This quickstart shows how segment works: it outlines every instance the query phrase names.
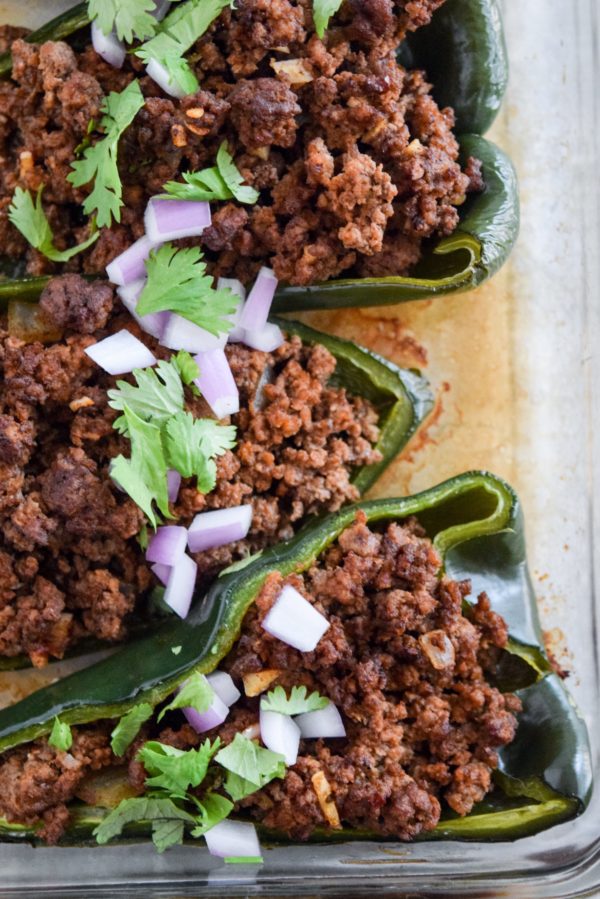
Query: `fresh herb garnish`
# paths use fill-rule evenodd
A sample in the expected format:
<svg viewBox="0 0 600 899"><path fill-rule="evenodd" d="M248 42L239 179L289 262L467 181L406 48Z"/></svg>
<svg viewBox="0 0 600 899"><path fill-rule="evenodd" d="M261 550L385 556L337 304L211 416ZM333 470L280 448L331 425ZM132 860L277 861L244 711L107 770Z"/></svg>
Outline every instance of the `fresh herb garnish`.
<svg viewBox="0 0 600 899"><path fill-rule="evenodd" d="M43 186L38 189L35 202L30 192L17 186L14 193L8 212L8 216L12 224L16 227L32 246L49 259L56 262L66 262L79 253L86 249L98 239L99 235L98 230L79 245L63 251L57 250L54 245L54 236L42 206L42 196Z"/></svg>
<svg viewBox="0 0 600 899"><path fill-rule="evenodd" d="M82 205L86 214L96 213L96 220L99 227L110 226L111 220L120 221L122 202L122 186L117 165L118 145L121 136L145 103L138 81L134 80L121 93L111 92L105 100L102 109L104 114L100 124L104 132L104 136L84 151L83 158L72 163L72 171L66 179L75 186L79 188L94 181L93 189Z"/></svg>
<svg viewBox="0 0 600 899"><path fill-rule="evenodd" d="M261 700L261 709L292 716L323 709L329 705L329 700L321 695L316 691L307 696L307 688L303 686L294 686L288 699L283 687L277 686Z"/></svg>
<svg viewBox="0 0 600 899"><path fill-rule="evenodd" d="M108 391L109 407L122 412L126 407L142 419L159 427L164 425L175 415L184 409L184 392L177 366L162 360L153 368L134 370L133 374L136 384L134 385L122 380L117 381L117 388ZM124 416L120 416L114 423L114 427L122 434L128 436L128 425Z"/></svg>
<svg viewBox="0 0 600 899"><path fill-rule="evenodd" d="M182 808L166 795L153 796L124 799L115 809L111 811L95 829L93 833L99 844L104 844L121 833L127 824L143 821L152 822L153 840L159 852L183 840L185 823L195 824L196 820L194 816ZM170 826L167 832L167 822Z"/></svg>
<svg viewBox="0 0 600 899"><path fill-rule="evenodd" d="M197 673L193 673L187 680L179 691L175 695L171 703L164 708L159 715L157 720L160 722L167 712L177 709L191 707L200 713L207 711L214 697L214 692L212 688L204 675Z"/></svg>
<svg viewBox="0 0 600 899"><path fill-rule="evenodd" d="M252 204L256 203L259 197L258 191L244 183L243 177L237 168L228 149L227 143L223 141L217 155L217 165L197 172L188 172L183 174L184 183L172 181L165 183L164 188L167 195L181 199L199 201L225 200L235 198L241 203Z"/></svg>
<svg viewBox="0 0 600 899"><path fill-rule="evenodd" d="M195 93L199 86L198 80L183 56L206 31L223 10L230 5L230 0L189 0L185 4L178 7L168 14L159 27L157 34L135 51L137 56L147 63L154 59L167 70L173 83L187 94Z"/></svg>
<svg viewBox="0 0 600 899"><path fill-rule="evenodd" d="M137 757L143 764L150 777L146 779L146 785L151 788L167 791L172 798L186 799L189 788L199 786L205 779L210 762L221 745L218 737L212 744L208 739L197 749L183 750L155 741L149 741L139 750Z"/></svg>
<svg viewBox="0 0 600 899"><path fill-rule="evenodd" d="M315 27L318 36L322 39L328 26L330 18L341 9L343 0L313 0L313 15Z"/></svg>
<svg viewBox="0 0 600 899"><path fill-rule="evenodd" d="M200 812L198 826L190 832L193 837L199 837L203 835L214 826L227 818L233 809L233 803L225 797L215 793L209 793L203 797L202 801L197 803Z"/></svg>
<svg viewBox="0 0 600 899"><path fill-rule="evenodd" d="M157 24L156 18L149 13L156 8L154 0L88 0L88 13L91 20L97 20L97 24L106 36L114 31L119 39L131 44L134 38L141 41L153 36L156 30Z"/></svg>
<svg viewBox="0 0 600 899"><path fill-rule="evenodd" d="M56 716L54 722L48 741L49 745L60 751L67 751L72 747L73 739L71 729L69 725L60 721Z"/></svg>
<svg viewBox="0 0 600 899"><path fill-rule="evenodd" d="M190 412L182 412L168 421L165 428L165 448L169 467L175 469L185 478L196 477L198 490L206 494L216 486L217 470L215 458L221 456L235 445L236 427L221 425L210 419L194 419Z"/></svg>
<svg viewBox="0 0 600 899"><path fill-rule="evenodd" d="M122 756L138 734L142 725L150 718L153 712L153 707L148 703L142 703L135 706L131 709L121 718L111 734L111 746L113 753L117 756Z"/></svg>
<svg viewBox="0 0 600 899"><path fill-rule="evenodd" d="M171 358L171 364L175 366L184 384L188 386L192 384L200 375L200 370L198 365L189 352L181 350Z"/></svg>
<svg viewBox="0 0 600 899"><path fill-rule="evenodd" d="M201 250L197 247L178 249L168 243L151 252L146 264L147 280L135 310L140 316L153 312L168 311L178 314L216 336L230 331L233 325L230 316L235 313L239 304L239 298L228 289L213 289L213 278L206 273L206 265Z"/></svg>
<svg viewBox="0 0 600 899"><path fill-rule="evenodd" d="M215 760L235 777L229 777L225 785L226 790L235 802L239 798L244 798L238 794L251 785L255 788L243 794L247 795L258 790L274 779L285 775L286 766L284 757L260 746L238 732L233 741L215 756Z"/></svg>

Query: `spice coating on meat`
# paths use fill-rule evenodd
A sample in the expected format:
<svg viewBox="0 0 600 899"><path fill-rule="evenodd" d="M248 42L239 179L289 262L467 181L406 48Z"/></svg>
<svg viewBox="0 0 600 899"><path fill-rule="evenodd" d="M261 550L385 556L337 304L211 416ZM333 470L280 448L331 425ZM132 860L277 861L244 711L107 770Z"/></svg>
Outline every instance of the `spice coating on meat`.
<svg viewBox="0 0 600 899"><path fill-rule="evenodd" d="M458 224L458 209L469 192L483 187L475 159L460 167L452 110L437 107L423 72L406 70L396 62L397 47L407 32L427 24L443 0L347 0L321 40L315 33L309 0L240 0L234 9L226 9L194 47L191 56L202 89L180 100L165 97L148 77L139 78L147 102L121 140L119 159L125 204L121 222L102 230L96 245L68 262L68 269L96 274L143 233L143 214L147 199L183 173L214 165L219 146L225 141L246 181L261 193L256 206L244 207L235 201L213 208L214 223L200 239L211 273L251 281L263 263L273 267L278 279L301 286L341 275L374 276L406 274L419 259L423 239L451 234ZM30 247L6 218L14 187L44 188L44 205L60 249L87 237L89 225L82 226L78 207L89 188L74 188L65 179L90 120L98 121L100 105L108 90L122 90L140 71L139 61L129 57L122 70L112 70L88 47L78 54L60 41L35 47L18 38L13 45L13 82L0 85L0 154L7 160L0 182L0 242L9 256L26 259L29 273L55 272L57 266Z"/></svg>
<svg viewBox="0 0 600 899"><path fill-rule="evenodd" d="M105 282L88 283L76 273L53 278L42 295L41 306L49 322L64 333L64 339L51 345L23 342L0 330L0 532L0 655L14 656L26 653L40 666L87 636L113 641L124 639L136 613L142 616L147 595L155 583L137 539L144 519L138 507L112 483L108 473L111 460L129 448L112 426L117 413L108 407L107 391L115 386L115 379L103 373L84 352L84 348L111 331L126 327L166 359L170 354L157 346L115 302L113 288ZM234 560L292 535L297 524L309 513L337 510L344 503L359 498L350 478L354 467L378 462L381 456L372 448L378 439L377 414L371 404L328 384L337 362L323 346L305 347L294 337L271 355L233 344L227 350L234 377L240 389L241 411L232 421L239 428L236 447L218 460L217 487L207 495L199 493L194 482L184 480L174 512L175 522L188 526L196 512L248 503L253 505L252 528L246 540L197 555L201 584ZM188 393L188 407L197 418L212 415L203 400Z"/></svg>

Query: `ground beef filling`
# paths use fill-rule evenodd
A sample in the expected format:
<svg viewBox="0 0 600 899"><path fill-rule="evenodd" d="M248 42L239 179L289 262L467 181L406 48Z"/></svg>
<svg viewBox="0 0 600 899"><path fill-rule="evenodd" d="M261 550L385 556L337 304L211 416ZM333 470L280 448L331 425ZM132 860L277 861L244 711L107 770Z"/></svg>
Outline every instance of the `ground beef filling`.
<svg viewBox="0 0 600 899"><path fill-rule="evenodd" d="M241 637L220 668L229 671L243 693L243 676L273 668L280 673L272 683L290 687L302 684L330 698L341 711L347 730L347 739L301 741L298 760L282 780L276 780L238 804L237 811L296 839L307 839L315 829L332 827L332 808L345 826L366 828L407 841L435 827L445 806L462 817L491 790L491 774L498 762L498 750L513 740L520 703L516 696L502 693L487 682L486 672L507 640L506 624L482 593L467 618L463 613L463 602L471 586L440 576L441 559L415 520L391 524L381 534L370 530L361 514L355 522L305 575L271 576L245 619ZM105 725L80 730L70 754L54 752L42 741L9 754L0 767L0 812L13 821L45 821L45 837L53 840L66 820L65 801L78 790L85 770L112 762ZM327 618L331 625L314 652L302 654L267 634L260 625L284 584L292 584ZM128 753L130 786L142 793L146 774L134 754L145 739L154 738L186 750L204 740L187 725L181 726L179 713L171 713L168 729L147 729ZM236 733L258 723L258 698L244 698L233 707L226 724L209 735L230 743ZM98 748L86 763L81 761L80 743Z"/></svg>
<svg viewBox="0 0 600 899"><path fill-rule="evenodd" d="M132 318L114 305L113 288L105 283L88 284L77 274L55 277L42 295L41 306L53 328L64 330L64 338L52 344L24 343L0 329L0 655L11 656L28 653L35 664L44 664L87 635L106 640L121 640L155 582L136 539L144 519L138 507L114 486L108 475L110 461L129 447L111 426L117 414L108 407L107 391L116 383L88 358L83 349L113 330L125 327L147 342L159 358L171 356L140 331ZM359 496L351 481L353 468L381 460L373 445L378 440L377 413L369 402L327 385L337 362L323 346L306 347L294 337L271 355L234 344L226 350L240 392L241 412L233 420L238 427L238 446L219 459L217 487L208 495L199 494L193 482L185 480L173 511L176 523L188 525L197 512L248 503L253 505L252 527L247 540L196 556L201 585L229 563L292 535L296 525L306 514L334 510ZM212 415L204 401L188 394L188 409L197 417Z"/></svg>
<svg viewBox="0 0 600 899"><path fill-rule="evenodd" d="M451 234L458 222L458 210L469 191L482 189L480 164L471 158L461 170L451 108L439 109L423 72L405 70L396 60L397 47L407 32L424 25L444 0L350 0L321 41L314 32L310 0L239 0L234 9L226 9L189 55L202 87L197 94L178 100L166 97L146 75L138 58L129 54L122 70L111 68L88 46L78 53L62 42L31 45L18 37L13 43L13 80L0 83L0 248L14 260L24 259L30 275L58 271L57 266L32 249L8 220L7 211L16 185L33 190L44 187L44 205L60 249L87 236L89 225L82 224L81 205L87 191L73 187L65 178L91 120L99 121L102 99L111 90L120 91L137 76L147 101L122 140L119 159L125 205L120 223L103 230L95 246L69 262L67 268L96 274L144 232L143 213L148 198L182 173L214 165L217 151L224 139L247 182L261 192L255 207L229 202L213 205L213 224L200 239L213 273L251 281L262 264L272 265L278 278L299 286L345 274L361 276L404 274L419 260L423 239ZM0 27L0 44L16 37L13 29Z"/></svg>

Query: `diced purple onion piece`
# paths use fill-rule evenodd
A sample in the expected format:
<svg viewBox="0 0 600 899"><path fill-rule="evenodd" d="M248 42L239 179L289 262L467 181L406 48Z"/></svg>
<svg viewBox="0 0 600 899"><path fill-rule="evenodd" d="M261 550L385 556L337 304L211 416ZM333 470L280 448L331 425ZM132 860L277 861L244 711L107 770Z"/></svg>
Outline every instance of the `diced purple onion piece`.
<svg viewBox="0 0 600 899"><path fill-rule="evenodd" d="M181 316L174 314L170 314L160 340L161 345L174 350L185 350L193 354L224 347L227 339L226 334L217 337Z"/></svg>
<svg viewBox="0 0 600 899"><path fill-rule="evenodd" d="M182 555L171 569L164 596L164 602L177 614L182 618L186 617L189 611L195 588L197 569L196 563L187 555Z"/></svg>
<svg viewBox="0 0 600 899"><path fill-rule="evenodd" d="M144 331L159 340L163 333L170 316L169 312L150 313L143 316L139 315L136 310L139 297L146 283L146 279L141 279L117 288L117 292L123 304Z"/></svg>
<svg viewBox="0 0 600 899"><path fill-rule="evenodd" d="M146 277L146 262L152 249L157 246L144 234L126 250L114 259L106 268L106 273L109 280L119 286L123 286Z"/></svg>
<svg viewBox="0 0 600 899"><path fill-rule="evenodd" d="M157 528L156 533L151 537L146 553L146 561L160 563L173 567L184 554L186 550L187 538L187 529L181 526L168 525Z"/></svg>
<svg viewBox="0 0 600 899"><path fill-rule="evenodd" d="M150 350L139 340L126 329L122 330L88 347L84 351L93 361L111 375L118 375L132 372L135 369L141 369L155 365L157 360Z"/></svg>
<svg viewBox="0 0 600 899"><path fill-rule="evenodd" d="M91 30L92 44L96 53L110 65L118 69L122 68L126 55L126 50L123 42L119 40L115 32L111 31L108 35L105 35L95 20L91 25Z"/></svg>
<svg viewBox="0 0 600 899"><path fill-rule="evenodd" d="M219 348L197 354L195 359L200 371L199 377L193 380L211 408L216 417L220 419L239 412L239 392L229 365L227 358L223 349Z"/></svg>
<svg viewBox="0 0 600 899"><path fill-rule="evenodd" d="M325 708L301 714L293 719L298 726L303 739L332 738L341 738L346 736L346 730L340 713L338 709L331 701Z"/></svg>
<svg viewBox="0 0 600 899"><path fill-rule="evenodd" d="M219 671L215 671L205 677L217 696L229 707L235 704L240 698L241 694L235 685L232 678L227 672Z"/></svg>
<svg viewBox="0 0 600 899"><path fill-rule="evenodd" d="M266 352L272 352L281 346L284 342L285 338L280 328L276 325L272 323L268 323L259 331L244 330L241 340L244 344L254 349Z"/></svg>
<svg viewBox="0 0 600 899"><path fill-rule="evenodd" d="M167 95L180 99L186 96L186 93L175 80L173 80L169 72L160 62L155 59L150 59L146 68L146 73Z"/></svg>
<svg viewBox="0 0 600 899"><path fill-rule="evenodd" d="M272 711L266 711L260 708L260 728L261 740L269 750L283 755L288 766L294 765L297 759L300 739L300 729L290 716Z"/></svg>
<svg viewBox="0 0 600 899"><path fill-rule="evenodd" d="M243 329L239 327L239 323L242 313L246 296L246 290L240 281L236 279L219 278L217 282L217 289L224 289L228 288L241 299L236 312L230 317L233 322L233 326L227 337L228 342L243 342Z"/></svg>
<svg viewBox="0 0 600 899"><path fill-rule="evenodd" d="M215 692L208 710L201 713L191 707L183 709L184 714L188 722L194 729L198 733L203 733L221 725L227 718L229 714L229 708Z"/></svg>
<svg viewBox="0 0 600 899"><path fill-rule="evenodd" d="M167 480L168 498L171 503L176 502L179 492L182 478L180 473L172 468L167 471Z"/></svg>
<svg viewBox="0 0 600 899"><path fill-rule="evenodd" d="M215 548L226 545L245 538L250 528L253 512L252 506L249 504L201 513L197 514L188 530L188 549L193 553Z"/></svg>
<svg viewBox="0 0 600 899"><path fill-rule="evenodd" d="M151 566L151 569L160 582L165 586L167 585L168 581L171 571L171 566L159 563L156 563Z"/></svg>
<svg viewBox="0 0 600 899"><path fill-rule="evenodd" d="M250 292L245 303L239 323L240 327L246 330L259 331L266 325L278 282L272 269L266 267L262 267Z"/></svg>
<svg viewBox="0 0 600 899"><path fill-rule="evenodd" d="M150 14L159 22L163 20L168 12L171 5L171 0L155 0L155 9Z"/></svg>
<svg viewBox="0 0 600 899"><path fill-rule="evenodd" d="M154 244L186 237L200 236L211 223L210 205L206 202L171 199L163 199L154 197L147 204L144 220L147 236Z"/></svg>
<svg viewBox="0 0 600 899"><path fill-rule="evenodd" d="M326 618L319 612L292 586L286 585L262 622L263 629L283 642L302 652L309 652L314 650L322 636L329 629L330 625Z"/></svg>
<svg viewBox="0 0 600 899"><path fill-rule="evenodd" d="M225 819L208 830L205 835L207 846L211 855L221 858L260 858L261 851L256 830L254 824Z"/></svg>

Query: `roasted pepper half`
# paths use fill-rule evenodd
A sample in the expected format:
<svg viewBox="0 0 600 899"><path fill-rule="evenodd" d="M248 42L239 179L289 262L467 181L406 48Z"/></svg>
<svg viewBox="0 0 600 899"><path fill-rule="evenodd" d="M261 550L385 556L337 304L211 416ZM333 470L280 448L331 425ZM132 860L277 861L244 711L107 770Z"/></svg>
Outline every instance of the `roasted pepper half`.
<svg viewBox="0 0 600 899"><path fill-rule="evenodd" d="M455 579L472 578L475 593L488 589L496 610L507 620L513 636L495 677L503 689L516 690L524 704L515 741L501 752L496 791L464 819L445 818L427 839L509 840L534 833L577 814L586 804L591 789L590 758L586 729L542 649L534 596L527 573L522 518L518 500L506 483L486 473L472 471L415 496L362 503L309 524L296 537L225 571L193 609L186 620L170 623L161 632L129 646L104 661L41 690L0 713L0 749L7 749L48 733L56 716L70 724L120 716L141 700L156 705L193 671L208 673L216 668L238 637L244 616L273 570L284 576L306 570L352 522L358 508L363 510L371 525L416 515L444 559L446 571ZM76 814L74 838L84 839L103 812L86 808ZM32 839L33 833L25 828L3 824L3 837ZM338 835L320 834L321 839L362 839L373 835L347 830ZM174 656L172 646L182 647Z"/></svg>
<svg viewBox="0 0 600 899"><path fill-rule="evenodd" d="M482 161L486 187L483 193L473 196L461 207L459 228L450 236L430 243L410 276L335 280L306 287L280 286L275 302L275 312L391 304L469 290L493 275L505 262L517 237L519 226L518 189L513 165L500 149L482 137L498 111L507 82L507 57L497 0L447 0L433 16L432 23L408 38L401 52L402 62L413 67L425 69L436 87L434 94L439 103L453 107L456 112L462 161L473 155ZM87 4L80 4L29 36L33 42L66 37L88 24ZM37 297L48 279L26 280L19 289L23 298ZM0 57L0 77L10 74L10 53ZM0 286L0 302L4 295Z"/></svg>

